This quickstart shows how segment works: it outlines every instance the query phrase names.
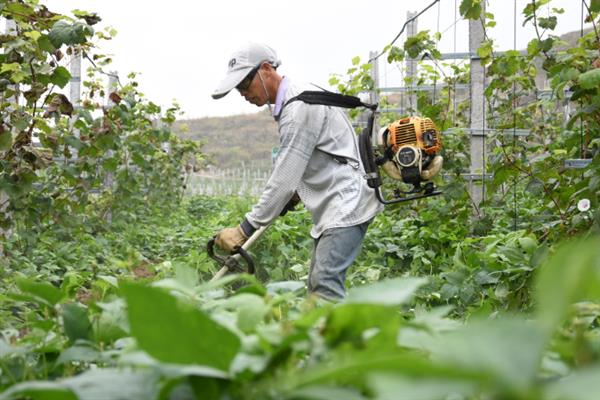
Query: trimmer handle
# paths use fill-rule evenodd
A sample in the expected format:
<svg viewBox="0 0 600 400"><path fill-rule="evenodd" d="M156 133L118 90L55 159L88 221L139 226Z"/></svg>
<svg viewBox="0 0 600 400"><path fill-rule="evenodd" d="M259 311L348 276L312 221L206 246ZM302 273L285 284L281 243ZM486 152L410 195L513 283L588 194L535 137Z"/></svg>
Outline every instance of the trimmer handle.
<svg viewBox="0 0 600 400"><path fill-rule="evenodd" d="M252 258L248 252L241 247L236 247L230 255L225 257L215 253L214 248L216 237L215 236L209 240L207 244L207 252L210 258L216 261L218 264L228 268L228 270L243 270L240 266L238 261L240 257L245 261L246 265L246 272L250 274L255 274L255 269L254 262Z"/></svg>

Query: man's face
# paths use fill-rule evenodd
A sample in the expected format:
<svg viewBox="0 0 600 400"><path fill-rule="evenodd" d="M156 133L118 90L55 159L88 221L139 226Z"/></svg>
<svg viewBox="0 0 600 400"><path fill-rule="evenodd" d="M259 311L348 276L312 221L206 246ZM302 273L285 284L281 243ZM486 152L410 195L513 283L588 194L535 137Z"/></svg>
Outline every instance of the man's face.
<svg viewBox="0 0 600 400"><path fill-rule="evenodd" d="M259 69L251 71L248 75L237 87L237 89L244 98L249 102L257 106L262 106L267 103L268 98L266 93L261 82L261 74L264 72L262 67Z"/></svg>

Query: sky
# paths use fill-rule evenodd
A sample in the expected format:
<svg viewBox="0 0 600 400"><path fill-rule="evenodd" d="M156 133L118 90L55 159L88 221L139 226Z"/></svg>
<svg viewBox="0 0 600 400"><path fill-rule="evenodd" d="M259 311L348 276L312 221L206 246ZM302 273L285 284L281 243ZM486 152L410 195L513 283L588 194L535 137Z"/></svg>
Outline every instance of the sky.
<svg viewBox="0 0 600 400"><path fill-rule="evenodd" d="M39 0L53 11L68 14L74 9L96 12L104 19L96 28L113 27L118 31L116 38L101 45L102 52L112 54L114 61L111 68L124 78L130 72L137 72L141 90L152 101L166 107L176 98L187 118L196 118L258 112L256 106L249 104L235 91L220 100L212 100L211 94L225 74L230 56L239 46L249 41L266 43L275 49L282 62L279 72L297 81L310 82L327 87L331 74L344 74L351 65L352 57L359 56L366 62L371 51L380 51L397 35L405 21L407 11L420 11L433 0L373 0L369 2L354 0L251 1L243 0L196 1L188 0ZM443 0L418 19L418 30L443 31L439 47L442 52L468 52L468 24L465 20L455 23L460 0ZM528 0L489 0L489 11L495 14L498 25L492 32L492 37L498 41L500 50L513 48L513 9L516 1L519 21L522 21L521 12ZM577 0L553 0L550 6L565 8L565 14L559 18L558 33L581 29L581 2ZM387 64L382 56L380 63L380 83L386 86L398 86L400 77L398 68ZM533 30L518 22L517 48L524 48L533 35ZM404 36L397 43L403 43Z"/></svg>

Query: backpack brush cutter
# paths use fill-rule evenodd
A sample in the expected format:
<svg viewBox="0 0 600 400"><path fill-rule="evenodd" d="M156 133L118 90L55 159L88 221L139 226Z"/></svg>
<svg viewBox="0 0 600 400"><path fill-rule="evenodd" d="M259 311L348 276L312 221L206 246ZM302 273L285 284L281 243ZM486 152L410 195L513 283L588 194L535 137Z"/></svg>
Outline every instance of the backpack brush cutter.
<svg viewBox="0 0 600 400"><path fill-rule="evenodd" d="M378 200L384 204L389 204L408 201L441 194L430 180L442 170L443 158L439 154L442 148L442 144L440 132L430 118L413 117L403 118L393 122L376 133L373 129L378 104L363 103L358 97L340 94L327 91L305 91L285 102L284 106L294 101L302 101L308 104L316 104L347 108L365 107L371 111L368 121L367 126L359 136L360 157L365 170L368 186L375 190ZM383 181L379 172L379 167L391 178L413 186L408 192L398 187L393 190L392 198L387 199L382 192Z"/></svg>
<svg viewBox="0 0 600 400"><path fill-rule="evenodd" d="M380 202L387 204L409 201L425 197L441 194L430 180L442 170L443 158L439 153L442 147L441 136L434 124L429 118L411 117L395 121L386 127L381 128L377 133L366 130L359 137L360 142L361 158L367 174L367 180L370 187L374 189ZM393 197L390 201L384 198L381 187L383 182L379 173L379 167L391 178L413 186L411 190L403 191L398 187L393 190Z"/></svg>

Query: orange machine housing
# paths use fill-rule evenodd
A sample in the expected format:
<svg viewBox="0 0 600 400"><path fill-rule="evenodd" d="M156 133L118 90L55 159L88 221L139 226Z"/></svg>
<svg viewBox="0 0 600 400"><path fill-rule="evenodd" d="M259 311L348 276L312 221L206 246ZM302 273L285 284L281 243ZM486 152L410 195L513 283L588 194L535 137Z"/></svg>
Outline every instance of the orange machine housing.
<svg viewBox="0 0 600 400"><path fill-rule="evenodd" d="M434 123L429 118L409 117L395 121L389 125L387 139L388 145L392 147L393 152L396 153L400 147L407 145L413 145L420 149L427 154L436 154L440 151L442 146L441 137Z"/></svg>

